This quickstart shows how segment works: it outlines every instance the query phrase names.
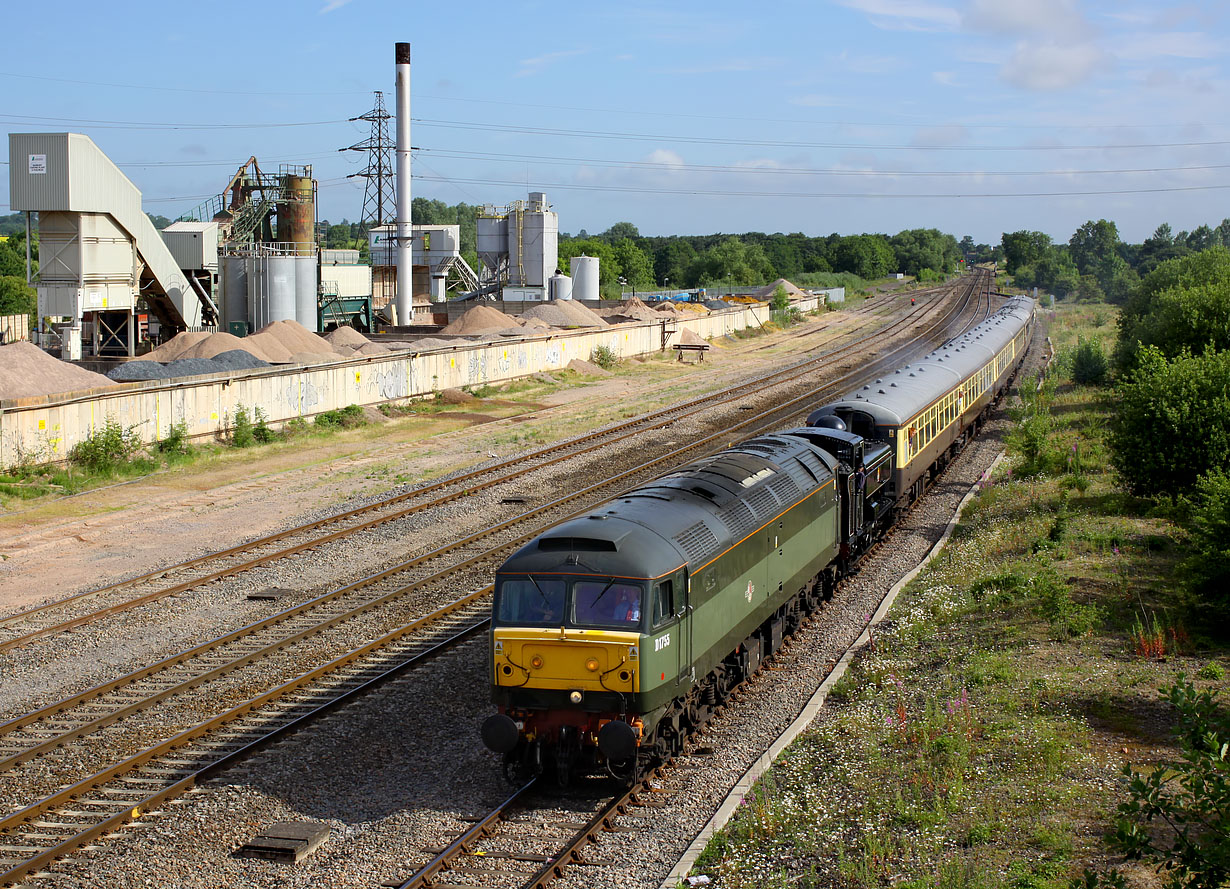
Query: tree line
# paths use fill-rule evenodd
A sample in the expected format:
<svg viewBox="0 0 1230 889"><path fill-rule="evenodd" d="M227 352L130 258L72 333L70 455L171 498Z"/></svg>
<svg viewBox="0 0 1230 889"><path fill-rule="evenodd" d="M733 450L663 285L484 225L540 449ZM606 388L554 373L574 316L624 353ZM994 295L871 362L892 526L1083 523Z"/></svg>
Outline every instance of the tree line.
<svg viewBox="0 0 1230 889"><path fill-rule="evenodd" d="M1204 224L1191 231L1174 232L1168 223L1163 223L1141 245L1122 242L1114 222L1101 219L1088 221L1078 228L1066 244L1055 244L1046 233L1024 230L1003 234L1001 239L1002 257L1017 284L1026 288L1037 287L1060 298L1071 297L1092 300L1104 300L1122 306L1141 285L1141 280L1166 262L1195 254L1215 246L1230 247L1230 219L1225 219L1215 228Z"/></svg>

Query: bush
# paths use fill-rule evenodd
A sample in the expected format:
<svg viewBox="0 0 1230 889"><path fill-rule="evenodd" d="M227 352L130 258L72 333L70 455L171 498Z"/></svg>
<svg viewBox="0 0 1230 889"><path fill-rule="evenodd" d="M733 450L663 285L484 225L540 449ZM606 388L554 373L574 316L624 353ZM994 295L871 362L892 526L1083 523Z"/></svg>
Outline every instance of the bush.
<svg viewBox="0 0 1230 889"><path fill-rule="evenodd" d="M1105 382L1108 376L1109 366L1107 358L1098 339L1087 340L1080 337L1073 358L1072 378L1075 383L1082 385L1099 385Z"/></svg>
<svg viewBox="0 0 1230 889"><path fill-rule="evenodd" d="M1206 604L1221 612L1230 610L1230 475L1223 469L1206 474L1199 479L1191 496L1184 499L1188 510L1183 524L1189 536L1190 555L1185 563L1189 586Z"/></svg>
<svg viewBox="0 0 1230 889"><path fill-rule="evenodd" d="M1176 889L1200 889L1225 886L1230 879L1230 771L1226 769L1227 746L1230 742L1230 720L1217 704L1215 691L1199 691L1181 673L1173 686L1162 688L1162 693L1177 711L1182 760L1163 764L1148 774L1134 773L1130 765L1123 766L1130 799L1119 806L1111 844L1130 860L1148 861L1169 876L1168 884ZM1111 873L1106 882L1115 886L1117 874Z"/></svg>
<svg viewBox="0 0 1230 889"><path fill-rule="evenodd" d="M70 462L88 470L102 474L110 474L128 462L141 446L134 428L125 429L114 419L108 417L102 429L96 429L84 440L73 446L69 454Z"/></svg>
<svg viewBox="0 0 1230 889"><path fill-rule="evenodd" d="M193 449L188 439L188 426L186 420L172 425L167 437L157 443L156 450L161 454L169 456L186 456L192 453Z"/></svg>
<svg viewBox="0 0 1230 889"><path fill-rule="evenodd" d="M1230 465L1230 352L1196 356L1184 355L1169 362L1156 347L1149 346L1142 350L1137 367L1119 383L1120 405L1109 440L1114 465L1132 493L1147 496L1180 496L1193 489L1201 475Z"/></svg>
<svg viewBox="0 0 1230 889"><path fill-rule="evenodd" d="M231 446L237 448L245 448L253 446L256 442L253 425L247 409L240 403L236 406L229 430L229 438Z"/></svg>
<svg viewBox="0 0 1230 889"><path fill-rule="evenodd" d="M331 430L356 428L366 424L362 409L359 405L350 405L341 409L323 412L317 415L314 422L317 428Z"/></svg>
<svg viewBox="0 0 1230 889"><path fill-rule="evenodd" d="M276 433L268 426L267 417L262 408L256 407L254 411L255 419L255 423L252 430L254 439L257 443L264 444L272 443L277 437Z"/></svg>
<svg viewBox="0 0 1230 889"><path fill-rule="evenodd" d="M615 352L608 346L600 345L595 347L592 351L590 360L595 364L603 369L610 370L614 368L618 365L618 358Z"/></svg>
<svg viewBox="0 0 1230 889"><path fill-rule="evenodd" d="M1008 436L1008 448L1020 455L1021 459L1014 471L1019 477L1030 477L1046 473L1055 462L1055 450L1052 442L1053 420L1050 414L1047 389L1037 392L1027 387L1021 390L1021 406L1012 411L1015 424Z"/></svg>
<svg viewBox="0 0 1230 889"><path fill-rule="evenodd" d="M784 312L789 306L789 297L784 285L778 285L775 289L771 298L770 307L773 312Z"/></svg>

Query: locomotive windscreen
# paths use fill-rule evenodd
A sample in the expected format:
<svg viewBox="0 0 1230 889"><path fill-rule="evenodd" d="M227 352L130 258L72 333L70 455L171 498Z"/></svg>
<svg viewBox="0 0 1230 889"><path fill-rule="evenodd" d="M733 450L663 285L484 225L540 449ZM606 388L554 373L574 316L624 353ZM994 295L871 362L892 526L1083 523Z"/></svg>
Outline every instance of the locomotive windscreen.
<svg viewBox="0 0 1230 889"><path fill-rule="evenodd" d="M582 628L633 629L640 625L644 606L644 585L620 578L602 577L569 578L529 576L505 578L498 583L496 592L495 619L497 626L564 626Z"/></svg>

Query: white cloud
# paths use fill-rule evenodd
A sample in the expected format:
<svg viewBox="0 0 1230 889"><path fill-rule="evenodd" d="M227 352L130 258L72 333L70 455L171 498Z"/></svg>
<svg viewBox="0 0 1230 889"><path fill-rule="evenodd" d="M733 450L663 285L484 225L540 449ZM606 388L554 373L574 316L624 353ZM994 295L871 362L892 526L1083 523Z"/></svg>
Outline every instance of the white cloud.
<svg viewBox="0 0 1230 889"><path fill-rule="evenodd" d="M1204 34L1196 32L1175 32L1161 33L1151 32L1131 35L1111 42L1110 49L1118 57L1135 61L1169 57L1196 59L1207 59L1219 56L1221 51L1217 43Z"/></svg>
<svg viewBox="0 0 1230 889"><path fill-rule="evenodd" d="M920 0L836 0L840 5L863 12L875 27L885 30L933 31L956 31L960 24L960 16L954 7Z"/></svg>
<svg viewBox="0 0 1230 889"><path fill-rule="evenodd" d="M949 86L957 86L957 76L955 72L951 71L936 71L932 73L932 80L940 85Z"/></svg>
<svg viewBox="0 0 1230 889"><path fill-rule="evenodd" d="M564 58L585 54L586 50L563 50L545 54L540 56L519 60L520 67L514 76L523 77L538 73L547 67Z"/></svg>
<svg viewBox="0 0 1230 889"><path fill-rule="evenodd" d="M1026 41L1018 44L1013 54L1000 70L1001 77L1012 86L1028 90L1051 91L1066 89L1080 84L1088 79L1100 68L1105 66L1107 60L1104 52L1092 43L1059 44L1055 42L1035 43Z"/></svg>
<svg viewBox="0 0 1230 889"><path fill-rule="evenodd" d="M1087 33L1088 26L1073 0L1031 0L1027 3L998 0L974 0L961 19L967 27L978 32L1006 35L1045 34L1064 35L1069 38Z"/></svg>
<svg viewBox="0 0 1230 889"><path fill-rule="evenodd" d="M318 14L323 15L332 12L349 4L353 0L328 0L320 10Z"/></svg>
<svg viewBox="0 0 1230 889"><path fill-rule="evenodd" d="M674 168L682 168L685 164L684 159L676 152L666 149L658 149L649 153L644 159L644 162L665 165Z"/></svg>

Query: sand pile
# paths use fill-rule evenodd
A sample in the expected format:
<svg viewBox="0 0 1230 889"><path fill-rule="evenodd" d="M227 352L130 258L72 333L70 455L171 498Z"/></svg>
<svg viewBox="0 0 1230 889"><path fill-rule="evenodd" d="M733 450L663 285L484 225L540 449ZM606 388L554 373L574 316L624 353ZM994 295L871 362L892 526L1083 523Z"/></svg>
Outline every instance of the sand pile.
<svg viewBox="0 0 1230 889"><path fill-rule="evenodd" d="M370 355L387 354L392 351L389 346L383 343L373 342L368 342L356 348L353 354L366 356Z"/></svg>
<svg viewBox="0 0 1230 889"><path fill-rule="evenodd" d="M679 310L674 304L668 301L665 301L656 306L656 312L661 314L676 315L678 314Z"/></svg>
<svg viewBox="0 0 1230 889"><path fill-rule="evenodd" d="M511 318L493 307L484 305L476 305L460 317L441 330L441 334L471 336L489 334L507 330L516 325L515 321Z"/></svg>
<svg viewBox="0 0 1230 889"><path fill-rule="evenodd" d="M661 318L654 310L638 298L634 297L607 315L608 320L619 319L633 321L655 321Z"/></svg>
<svg viewBox="0 0 1230 889"><path fill-rule="evenodd" d="M353 328L348 326L341 326L323 336L328 343L336 349L340 346L348 346L354 348L360 347L370 342L364 335Z"/></svg>
<svg viewBox="0 0 1230 889"><path fill-rule="evenodd" d="M283 347L292 355L299 353L332 355L334 350L328 340L316 334L294 320L283 320L270 323L257 332L253 337L274 340Z"/></svg>
<svg viewBox="0 0 1230 889"><path fill-rule="evenodd" d="M595 312L574 300L553 300L536 304L523 313L522 317L527 320L536 319L556 328L583 327L605 327L608 323Z"/></svg>
<svg viewBox="0 0 1230 889"><path fill-rule="evenodd" d="M149 353L147 359L159 362L169 362L181 357L189 349L209 338L213 334L203 332L182 332Z"/></svg>
<svg viewBox="0 0 1230 889"><path fill-rule="evenodd" d="M780 278L751 294L754 298L760 301L770 301L773 297L778 286L782 287L786 290L788 297L793 298L807 296L799 288L784 278Z"/></svg>
<svg viewBox="0 0 1230 889"><path fill-rule="evenodd" d="M690 329L684 327L676 341L675 345L684 345L705 346L709 345L705 339Z"/></svg>
<svg viewBox="0 0 1230 889"><path fill-rule="evenodd" d="M567 368L582 374L593 376L611 376L612 372L588 361L580 359L574 359L567 364Z"/></svg>
<svg viewBox="0 0 1230 889"><path fill-rule="evenodd" d="M63 393L100 387L113 387L113 382L103 375L91 372L53 357L31 343L22 341L0 347L0 398L15 398Z"/></svg>

